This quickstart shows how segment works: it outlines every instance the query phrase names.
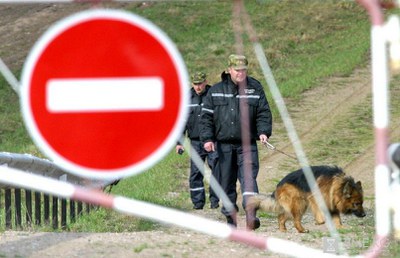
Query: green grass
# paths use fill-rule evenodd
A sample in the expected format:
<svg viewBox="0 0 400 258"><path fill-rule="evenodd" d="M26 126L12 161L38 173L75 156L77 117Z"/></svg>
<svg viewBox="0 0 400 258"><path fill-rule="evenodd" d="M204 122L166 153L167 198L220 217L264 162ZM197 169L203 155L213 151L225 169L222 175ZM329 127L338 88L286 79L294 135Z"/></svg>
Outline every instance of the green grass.
<svg viewBox="0 0 400 258"><path fill-rule="evenodd" d="M322 80L334 76L349 76L355 68L365 66L370 54L370 24L366 12L353 1L321 1L295 0L272 1L267 0L245 1L246 7L269 62L276 81L283 97L297 100L300 93L319 85ZM176 43L190 73L196 70L204 70L208 75L210 85L219 81L220 74L226 67L226 57L235 51L235 39L231 21L239 18L232 18L232 1L167 1L163 2L149 2L148 8L138 4L128 10L147 18L161 28ZM152 168L139 175L122 180L111 193L185 211L191 208L187 186L188 156L177 156L171 148L171 153ZM332 135L323 142L314 142L324 147L312 154L311 158L326 161L334 151L336 159L345 162L368 144L371 137L371 108L366 104L359 108L355 108L345 120L336 122L338 127L355 128L349 135L339 137L338 132L328 128L326 134ZM2 151L21 153L28 153L38 156L42 156L28 135L21 119L18 97L1 77L0 80L0 147ZM121 214L99 207L96 211L82 217L74 224L68 226L70 231L97 232L117 232L151 230L160 225L154 222ZM276 120L280 119L260 69L248 36L244 35L244 52L250 59L250 74L259 80L264 86ZM134 252L139 253L149 246L136 246ZM392 245L390 250L399 253L398 246Z"/></svg>
<svg viewBox="0 0 400 258"><path fill-rule="evenodd" d="M134 252L137 253L139 253L144 250L148 248L149 248L148 244L142 244L134 248Z"/></svg>
<svg viewBox="0 0 400 258"><path fill-rule="evenodd" d="M28 135L25 127L22 123L21 118L21 112L20 112L18 95L14 92L10 86L9 87L1 75L0 79L0 142L1 150L4 151L20 153L30 153L34 155L40 155L32 141Z"/></svg>
<svg viewBox="0 0 400 258"><path fill-rule="evenodd" d="M189 195L187 190L181 191L188 188L185 185L187 180L187 176L186 172L188 168L187 156L179 156L174 153L170 153L163 161L144 173L123 180L111 189L113 194L160 205L182 210L187 210L191 208L189 201ZM91 213L90 215L79 218L78 222L70 226L70 230L76 231L107 232L112 231L119 232L142 231L146 231L154 229L158 224L147 220L125 215L118 214L111 210L103 208L99 208L97 212Z"/></svg>
<svg viewBox="0 0 400 258"><path fill-rule="evenodd" d="M349 75L356 67L364 65L369 55L369 22L366 13L357 4L344 1L246 1L246 7L265 52L278 85L284 97L295 97L305 90L315 87L321 78L338 75ZM210 83L216 83L220 78L220 73L226 69L226 59L229 54L235 52L235 43L234 32L231 25L232 7L232 1L187 1L189 2L171 3L165 2L153 3L150 8L135 8L130 10L152 21L167 33L177 45L183 56L189 72L201 69L207 73ZM253 45L249 42L248 37L244 36L244 53L249 57L250 65L250 74L259 80L267 87L253 51ZM279 120L276 108L272 108L274 116ZM272 101L267 90L267 98ZM197 10L208 10L201 13Z"/></svg>
<svg viewBox="0 0 400 258"><path fill-rule="evenodd" d="M310 149L312 145L313 151L310 156L310 159L317 163L334 164L341 166L348 163L363 150L370 145L373 139L372 114L372 108L369 100L352 109L350 113L340 120L339 120L331 127L325 129L320 132L321 135L325 135L325 137L319 137L319 140L312 141L307 145ZM342 133L346 131L346 135ZM335 152L335 156L331 154Z"/></svg>

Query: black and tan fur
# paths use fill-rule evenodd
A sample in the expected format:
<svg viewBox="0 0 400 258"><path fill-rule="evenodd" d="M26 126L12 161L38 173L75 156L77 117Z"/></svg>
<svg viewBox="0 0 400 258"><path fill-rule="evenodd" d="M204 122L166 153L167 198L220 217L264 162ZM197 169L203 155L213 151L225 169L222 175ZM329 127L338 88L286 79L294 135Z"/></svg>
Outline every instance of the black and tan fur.
<svg viewBox="0 0 400 258"><path fill-rule="evenodd" d="M325 223L324 216L317 203L308 185L302 169L290 173L279 182L276 189L272 195L256 195L249 200L249 204L254 208L269 212L273 212L278 214L279 230L285 232L286 230L286 221L292 216L295 228L301 233L309 232L301 225L301 220L308 207L310 207L317 224L321 224ZM312 171L319 187L328 209L337 228L342 228L340 213L347 214L352 213L358 217L364 217L365 213L363 207L363 192L361 182L355 182L353 178L345 175L341 168L334 166L311 166Z"/></svg>

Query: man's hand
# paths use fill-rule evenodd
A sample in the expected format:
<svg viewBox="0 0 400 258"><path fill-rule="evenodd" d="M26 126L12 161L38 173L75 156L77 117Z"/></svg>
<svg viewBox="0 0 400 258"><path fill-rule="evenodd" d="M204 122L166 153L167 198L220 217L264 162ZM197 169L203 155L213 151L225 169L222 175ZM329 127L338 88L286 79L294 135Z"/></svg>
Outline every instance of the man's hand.
<svg viewBox="0 0 400 258"><path fill-rule="evenodd" d="M261 134L259 137L260 140L262 144L266 144L268 140L268 138L265 134Z"/></svg>
<svg viewBox="0 0 400 258"><path fill-rule="evenodd" d="M176 153L181 155L184 151L184 147L181 145L176 145Z"/></svg>
<svg viewBox="0 0 400 258"><path fill-rule="evenodd" d="M213 142L206 142L204 145L204 149L208 152L212 152L215 151L215 146Z"/></svg>

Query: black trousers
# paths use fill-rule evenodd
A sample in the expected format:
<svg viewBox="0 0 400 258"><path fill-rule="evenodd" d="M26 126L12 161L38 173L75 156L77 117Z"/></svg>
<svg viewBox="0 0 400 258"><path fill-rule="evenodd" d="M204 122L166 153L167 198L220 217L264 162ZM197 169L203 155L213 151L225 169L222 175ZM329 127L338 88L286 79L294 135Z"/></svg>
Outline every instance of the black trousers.
<svg viewBox="0 0 400 258"><path fill-rule="evenodd" d="M256 143L252 143L248 148L243 148L241 144L236 144L222 143L218 142L217 149L219 158L218 159L218 164L220 172L220 182L221 186L236 209L238 211L238 207L236 203L237 199L236 184L239 179L242 195L243 196L242 207L245 208L248 197L258 193L257 177L259 170L258 148ZM230 215L230 213L223 205L221 212L226 216Z"/></svg>
<svg viewBox="0 0 400 258"><path fill-rule="evenodd" d="M190 194L192 202L196 207L204 207L206 200L206 195L204 185L204 177L199 168L198 168L191 159L190 177L189 178ZM216 166L218 158L218 154L216 151L212 152L206 152L204 149L203 143L197 140L191 140L191 144L193 148L198 154L204 163L207 160L208 165L212 172L212 174L219 183L219 174L218 170ZM209 198L211 204L216 204L219 202L219 198L212 189L210 186L209 191Z"/></svg>

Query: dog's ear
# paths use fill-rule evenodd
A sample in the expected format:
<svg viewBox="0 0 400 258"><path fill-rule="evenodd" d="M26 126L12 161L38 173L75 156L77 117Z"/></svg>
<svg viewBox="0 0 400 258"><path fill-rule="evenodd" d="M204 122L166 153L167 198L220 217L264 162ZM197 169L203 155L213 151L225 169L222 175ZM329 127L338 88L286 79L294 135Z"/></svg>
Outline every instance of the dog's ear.
<svg viewBox="0 0 400 258"><path fill-rule="evenodd" d="M351 184L349 181L347 181L344 186L343 189L343 193L344 197L348 199L349 198L351 198L352 189Z"/></svg>
<svg viewBox="0 0 400 258"><path fill-rule="evenodd" d="M357 190L361 192L362 194L363 190L362 186L361 181L358 181L356 184L356 186Z"/></svg>

